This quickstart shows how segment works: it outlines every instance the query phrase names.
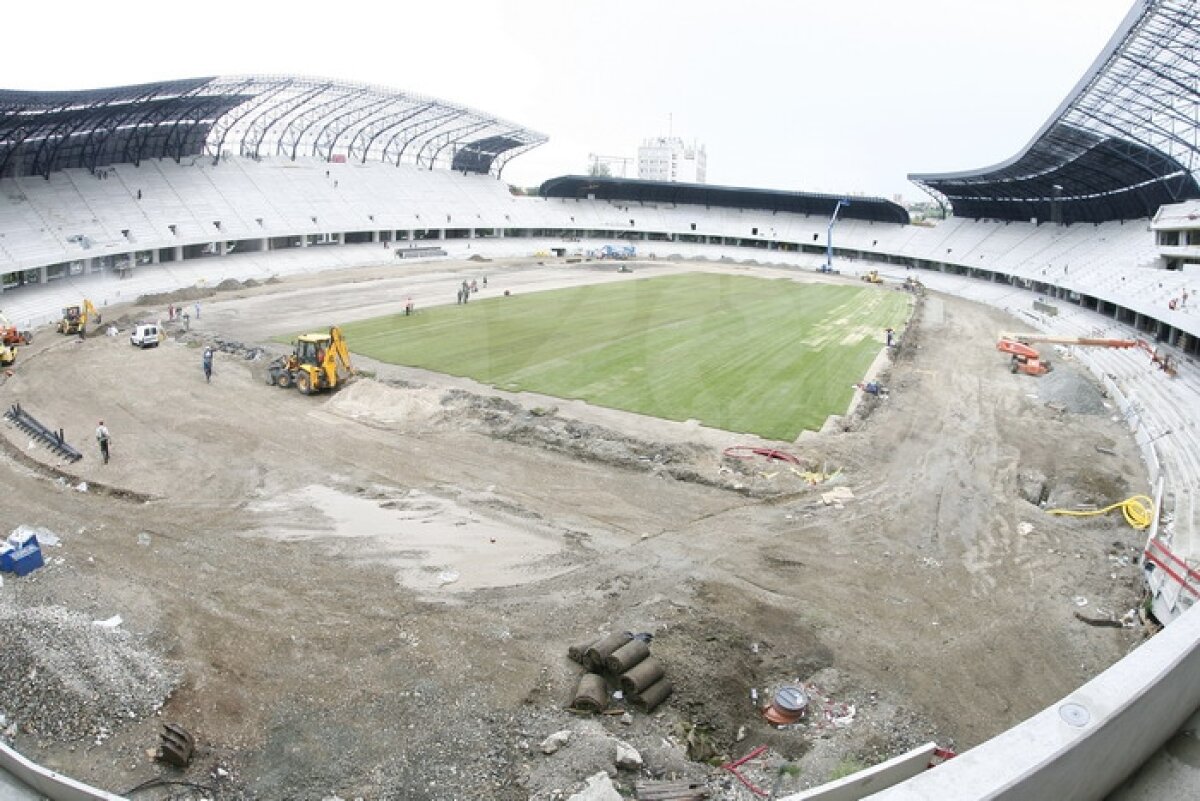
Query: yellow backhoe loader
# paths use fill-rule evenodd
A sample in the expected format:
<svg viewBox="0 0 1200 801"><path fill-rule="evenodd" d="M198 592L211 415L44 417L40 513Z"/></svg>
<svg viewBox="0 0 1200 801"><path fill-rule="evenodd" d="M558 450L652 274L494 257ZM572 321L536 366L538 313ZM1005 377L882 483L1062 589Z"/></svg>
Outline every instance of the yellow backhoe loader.
<svg viewBox="0 0 1200 801"><path fill-rule="evenodd" d="M93 317L96 323L100 322L101 318L95 307L89 299L85 299L81 306L71 306L62 308L62 317L57 326L57 332L71 336L77 334L82 338L86 333L86 325Z"/></svg>
<svg viewBox="0 0 1200 801"><path fill-rule="evenodd" d="M880 284L884 282L877 270L871 270L859 276L862 281L875 284Z"/></svg>
<svg viewBox="0 0 1200 801"><path fill-rule="evenodd" d="M347 346L339 328L333 326L327 334L317 333L301 335L296 339L292 355L278 358L268 366L267 383L286 388L293 386L306 395L337 387L354 375Z"/></svg>

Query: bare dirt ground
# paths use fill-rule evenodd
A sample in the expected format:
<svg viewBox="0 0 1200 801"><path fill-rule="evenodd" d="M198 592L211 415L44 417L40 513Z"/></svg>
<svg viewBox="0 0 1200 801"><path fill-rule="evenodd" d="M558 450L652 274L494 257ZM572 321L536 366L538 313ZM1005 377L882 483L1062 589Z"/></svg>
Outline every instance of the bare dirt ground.
<svg viewBox="0 0 1200 801"><path fill-rule="evenodd" d="M1032 501L1110 503L1146 489L1135 449L1093 386L1068 363L1043 380L1010 374L993 338L1012 323L993 309L930 295L879 374L891 392L795 443L774 443L839 476L812 487L784 464L723 459L725 446L761 443L750 437L527 395L509 395L464 381L382 364L336 393L309 398L263 384L264 359L244 358L276 335L399 310L410 294L420 308L449 301L462 278L489 275L488 295L597 280L631 280L680 265L639 266L632 277L593 265L548 266L526 262L430 264L310 276L203 297L203 316L155 350L130 348L128 322L165 316L166 303L104 312L123 332L80 342L41 330L0 390L86 453L78 464L63 463L11 425L1 426L2 533L29 524L57 534L44 569L0 586L0 735L47 766L118 793L157 777L181 783L137 792L137 798L304 799L564 799L601 771L629 798L637 781L684 778L707 784L716 799L752 797L732 775L713 766L764 743L771 750L744 768L751 779L780 794L822 783L840 766L872 763L929 740L965 750L1041 709L1125 654L1143 636L1140 630L1087 626L1075 616L1118 616L1139 603L1139 582L1129 562L1141 539L1118 518L1051 518ZM676 692L651 714L581 716L565 709L582 670L566 657L568 646L611 631L648 632ZM800 681L817 696L803 725L778 730L761 719L751 698ZM193 765L181 771L151 760L161 725L183 724L199 741ZM101 418L113 433L113 460L102 466L91 434ZM810 281L815 275L721 264L689 265ZM222 344L211 385L200 372L200 343ZM640 751L642 768L614 766L617 739ZM538 746L561 729L573 734L553 755ZM828 506L820 497L835 487L854 496Z"/></svg>

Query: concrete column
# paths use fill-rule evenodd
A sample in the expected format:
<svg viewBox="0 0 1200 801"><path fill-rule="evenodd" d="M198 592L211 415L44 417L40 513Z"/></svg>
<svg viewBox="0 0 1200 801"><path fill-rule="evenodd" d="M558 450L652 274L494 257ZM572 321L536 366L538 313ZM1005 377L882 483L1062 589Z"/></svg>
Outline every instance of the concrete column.
<svg viewBox="0 0 1200 801"><path fill-rule="evenodd" d="M345 245L345 235L342 231L336 234L336 243L339 245Z"/></svg>
<svg viewBox="0 0 1200 801"><path fill-rule="evenodd" d="M438 240L446 240L446 228L441 228L438 232Z"/></svg>
<svg viewBox="0 0 1200 801"><path fill-rule="evenodd" d="M228 255L228 242L223 240L218 243L219 247L218 249L219 255L224 256Z"/></svg>
<svg viewBox="0 0 1200 801"><path fill-rule="evenodd" d="M270 242L269 238L264 238L260 240L261 246L261 251L266 252L270 251Z"/></svg>
<svg viewBox="0 0 1200 801"><path fill-rule="evenodd" d="M495 229L496 238L504 239L505 235L505 230L503 227Z"/></svg>
<svg viewBox="0 0 1200 801"><path fill-rule="evenodd" d="M183 260L183 246L175 246L173 249L173 257L174 261L179 262Z"/></svg>
<svg viewBox="0 0 1200 801"><path fill-rule="evenodd" d="M44 284L48 283L48 266L43 266L39 268L39 283Z"/></svg>
<svg viewBox="0 0 1200 801"><path fill-rule="evenodd" d="M406 233L405 239L410 242L415 241L415 229L409 229Z"/></svg>
<svg viewBox="0 0 1200 801"><path fill-rule="evenodd" d="M468 228L468 239L476 239L476 229L472 228Z"/></svg>
<svg viewBox="0 0 1200 801"><path fill-rule="evenodd" d="M372 235L371 242L377 244L381 241L381 235L380 237L381 232L377 230L373 230Z"/></svg>
<svg viewBox="0 0 1200 801"><path fill-rule="evenodd" d="M307 248L309 245L309 240L308 235L301 235L300 240L300 248Z"/></svg>

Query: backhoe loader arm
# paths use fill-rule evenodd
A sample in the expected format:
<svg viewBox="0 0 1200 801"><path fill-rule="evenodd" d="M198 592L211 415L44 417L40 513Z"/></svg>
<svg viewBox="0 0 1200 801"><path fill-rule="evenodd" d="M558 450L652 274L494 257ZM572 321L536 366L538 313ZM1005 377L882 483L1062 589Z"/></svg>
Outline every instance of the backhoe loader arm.
<svg viewBox="0 0 1200 801"><path fill-rule="evenodd" d="M344 338L339 327L331 327L330 332L330 345L325 357L322 368L329 380L330 386L335 385L340 374L338 368L339 363L346 377L353 375L355 371L351 363L350 355Z"/></svg>

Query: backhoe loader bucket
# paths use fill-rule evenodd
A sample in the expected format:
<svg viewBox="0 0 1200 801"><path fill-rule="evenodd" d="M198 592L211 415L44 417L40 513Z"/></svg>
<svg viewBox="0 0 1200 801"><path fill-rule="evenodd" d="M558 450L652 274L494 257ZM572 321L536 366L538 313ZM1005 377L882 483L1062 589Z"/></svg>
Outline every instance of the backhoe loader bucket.
<svg viewBox="0 0 1200 801"><path fill-rule="evenodd" d="M190 762L194 751L194 737L179 725L169 723L164 725L163 730L160 736L160 744L156 756L157 760L182 768L186 768Z"/></svg>

